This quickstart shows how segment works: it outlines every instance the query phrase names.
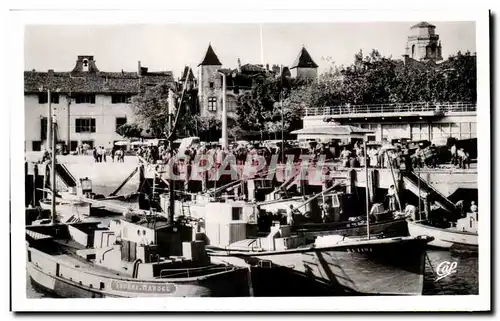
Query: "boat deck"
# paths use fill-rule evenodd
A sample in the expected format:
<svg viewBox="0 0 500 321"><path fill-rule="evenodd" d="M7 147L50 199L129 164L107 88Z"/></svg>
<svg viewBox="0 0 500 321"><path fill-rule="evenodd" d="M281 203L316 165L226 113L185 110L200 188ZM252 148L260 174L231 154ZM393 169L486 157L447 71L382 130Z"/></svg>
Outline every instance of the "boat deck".
<svg viewBox="0 0 500 321"><path fill-rule="evenodd" d="M123 277L130 277L128 274L114 270L101 266L94 264L80 257L75 254L60 254L54 256L57 261L67 265L72 266L88 273L95 273L109 276L114 277L118 276Z"/></svg>

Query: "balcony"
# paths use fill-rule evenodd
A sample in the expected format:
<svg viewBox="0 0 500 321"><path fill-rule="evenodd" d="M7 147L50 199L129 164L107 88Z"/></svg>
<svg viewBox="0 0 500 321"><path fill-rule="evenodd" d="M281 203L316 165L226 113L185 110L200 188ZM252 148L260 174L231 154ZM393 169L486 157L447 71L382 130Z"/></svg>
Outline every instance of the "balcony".
<svg viewBox="0 0 500 321"><path fill-rule="evenodd" d="M449 114L465 112L476 112L477 107L477 103L461 102L448 102L438 103L421 102L417 103L402 103L384 104L362 105L347 105L337 106L315 107L307 107L305 110L305 116L331 116L335 118L374 117L396 117L419 116L443 116Z"/></svg>

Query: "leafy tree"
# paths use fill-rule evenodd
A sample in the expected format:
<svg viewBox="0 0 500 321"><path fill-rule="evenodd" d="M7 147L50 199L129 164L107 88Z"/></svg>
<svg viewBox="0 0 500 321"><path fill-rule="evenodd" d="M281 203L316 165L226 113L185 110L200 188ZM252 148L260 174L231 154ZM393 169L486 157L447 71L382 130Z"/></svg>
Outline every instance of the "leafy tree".
<svg viewBox="0 0 500 321"><path fill-rule="evenodd" d="M272 121L274 113L274 103L279 100L280 91L278 85L280 82L271 77L267 77L260 82L254 85L250 91L246 92L238 98L237 118L236 119L238 125L242 130L251 131L259 131L262 139L265 130L265 126L266 122Z"/></svg>
<svg viewBox="0 0 500 321"><path fill-rule="evenodd" d="M141 123L140 127L149 128L153 137L165 137L169 129L169 115L168 100L169 90L173 90L176 108L180 108L178 120L174 137L193 135L196 131L195 122L189 105L193 103L190 98L190 94L186 95L181 103L180 99L182 95L182 88L171 83L165 84L159 84L153 87L148 87L139 95L133 98L132 103L135 113L139 118ZM170 115L173 124L175 115Z"/></svg>
<svg viewBox="0 0 500 321"><path fill-rule="evenodd" d="M117 128L116 132L121 136L127 138L141 138L142 136L143 130L140 126L139 124L133 123L126 123L128 124L124 124Z"/></svg>

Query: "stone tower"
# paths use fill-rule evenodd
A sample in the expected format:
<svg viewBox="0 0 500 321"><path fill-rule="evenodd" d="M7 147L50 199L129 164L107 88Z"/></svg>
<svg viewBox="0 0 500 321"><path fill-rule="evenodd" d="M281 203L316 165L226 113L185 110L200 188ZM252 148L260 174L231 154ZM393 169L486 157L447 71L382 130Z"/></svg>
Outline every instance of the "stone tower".
<svg viewBox="0 0 500 321"><path fill-rule="evenodd" d="M303 46L296 59L290 69L293 77L298 78L304 78L317 79L317 71L318 65L314 62L312 58L304 46Z"/></svg>
<svg viewBox="0 0 500 321"><path fill-rule="evenodd" d="M439 40L439 35L435 34L435 26L426 22L421 22L409 28L411 32L408 38L405 55L416 60L425 62L431 60L435 61L435 62L443 60L441 50L441 43Z"/></svg>
<svg viewBox="0 0 500 321"><path fill-rule="evenodd" d="M222 66L210 43L203 59L198 66L198 96L200 107L200 112L202 116L217 116L221 114L222 110L221 92L222 86L222 81L221 76L217 72Z"/></svg>

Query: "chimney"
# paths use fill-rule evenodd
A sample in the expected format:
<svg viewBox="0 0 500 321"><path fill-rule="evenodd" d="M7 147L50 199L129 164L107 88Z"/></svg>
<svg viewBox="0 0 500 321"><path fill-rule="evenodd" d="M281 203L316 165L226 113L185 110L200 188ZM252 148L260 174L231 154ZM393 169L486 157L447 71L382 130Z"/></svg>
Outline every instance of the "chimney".
<svg viewBox="0 0 500 321"><path fill-rule="evenodd" d="M239 57L237 60L238 70L238 72L241 72L241 61Z"/></svg>
<svg viewBox="0 0 500 321"><path fill-rule="evenodd" d="M266 71L269 71L269 64L266 64Z"/></svg>
<svg viewBox="0 0 500 321"><path fill-rule="evenodd" d="M140 77L141 74L141 61L138 61L138 71L137 72Z"/></svg>

